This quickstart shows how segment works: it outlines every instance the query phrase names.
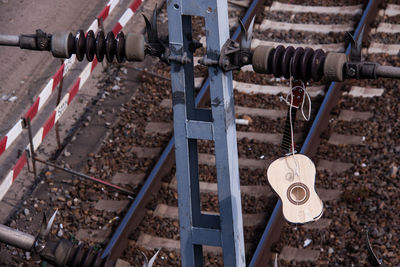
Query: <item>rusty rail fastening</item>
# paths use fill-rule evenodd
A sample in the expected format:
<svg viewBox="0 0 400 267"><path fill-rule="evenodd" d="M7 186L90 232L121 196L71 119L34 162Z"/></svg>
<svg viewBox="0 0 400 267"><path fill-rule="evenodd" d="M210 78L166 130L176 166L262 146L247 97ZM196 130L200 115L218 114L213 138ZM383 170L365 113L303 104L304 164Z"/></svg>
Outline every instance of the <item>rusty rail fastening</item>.
<svg viewBox="0 0 400 267"><path fill-rule="evenodd" d="M316 154L320 141L320 134L327 128L330 115L332 109L338 102L342 94L342 88L345 83L332 82L325 96L302 147L300 153L310 156L310 157ZM264 231L260 241L253 256L249 266L265 266L265 263L270 261L271 257L271 248L278 240L284 224L284 220L281 207L283 205L279 199L276 205ZM370 24L373 20L376 17L381 0L369 0L365 7L363 14L357 27L354 33L354 37L357 41L364 27L364 38L368 35ZM346 50L346 55L350 55L350 44Z"/></svg>
<svg viewBox="0 0 400 267"><path fill-rule="evenodd" d="M175 161L174 149L174 137L172 137L163 152L160 158L150 173L137 196L128 210L127 213L114 233L103 253L102 257L111 256L111 259L116 259L121 255L127 244L129 234L138 227L138 226L145 214L145 208L147 204L151 199L152 195L160 190L162 178L172 169ZM253 17L262 11L265 0L253 0L246 12L242 20L246 28L248 27ZM203 106L208 98L209 100L209 79L207 78L196 98L196 106ZM232 40L239 40L241 32L240 26L239 25L232 36Z"/></svg>

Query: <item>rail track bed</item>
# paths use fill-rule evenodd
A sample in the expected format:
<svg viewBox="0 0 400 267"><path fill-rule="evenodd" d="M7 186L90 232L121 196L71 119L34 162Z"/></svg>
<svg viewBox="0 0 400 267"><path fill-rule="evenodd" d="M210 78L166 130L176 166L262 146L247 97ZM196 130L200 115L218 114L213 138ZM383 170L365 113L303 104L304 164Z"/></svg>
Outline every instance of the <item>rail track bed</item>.
<svg viewBox="0 0 400 267"><path fill-rule="evenodd" d="M318 222L302 225L295 225L284 222L281 237L273 246L273 258L283 266L364 266L368 265L364 232L369 231L373 247L389 266L400 266L399 247L400 231L398 210L400 206L398 169L400 162L400 101L398 93L399 81L378 79L374 81L348 81L344 87L344 93L339 102L332 110L327 129L323 132L317 152L312 158L317 168L316 190L324 203L324 214ZM9 223L13 227L34 232L41 219L37 214L59 209L52 232L54 236L84 241L98 248L107 249L115 240L111 237L124 221L124 217L134 199L140 197L148 179L173 136L171 92L169 66L148 59L143 65L125 64L110 67L108 78L102 82L107 88L81 120L81 128L71 137L71 143L55 162L128 188L136 194L133 198L110 190L103 186L75 178L50 168L43 171L36 187ZM280 147L288 106L278 97L288 94L289 80L253 73L251 67L245 67L240 71L233 71L236 118L243 122L237 124L238 147L244 231L246 248L246 263L250 262L278 199L268 184L266 170L271 162L282 155ZM253 45L266 44L300 45L332 51L345 51L345 30L353 31L363 13L363 2L354 0L332 1L266 1L256 20ZM117 256L134 266L142 266L144 253L148 258L161 249L154 266L180 266L178 204L177 185L174 166L164 168L157 185L152 186L132 229L123 232L127 241L125 250L119 249ZM382 32L382 23L400 24L399 2L387 1L376 18L363 53L368 52L367 60L400 67L398 56L392 54L398 39L399 31ZM213 141L199 141L199 170L202 212L218 213L218 204L214 150ZM322 81L306 85L312 101L312 120L306 122L299 113L295 129L296 144L301 148L327 90L327 84ZM104 134L102 144L93 145L92 151L79 149L93 138L89 130L99 124L106 124L108 131ZM221 248L204 247L205 266L222 266ZM14 263L28 260L30 265L36 265L38 259L11 248L6 251ZM237 22L236 17L245 13L246 9L232 0L230 6L231 27ZM199 91L206 78L206 69L198 64L195 68L195 83ZM305 6L300 12L286 8L288 3ZM201 21L196 21L194 28L200 40L202 30ZM163 8L158 18L159 24L166 24L166 14ZM376 53L376 48L385 45L385 53ZM207 108L210 104L203 100L201 105Z"/></svg>

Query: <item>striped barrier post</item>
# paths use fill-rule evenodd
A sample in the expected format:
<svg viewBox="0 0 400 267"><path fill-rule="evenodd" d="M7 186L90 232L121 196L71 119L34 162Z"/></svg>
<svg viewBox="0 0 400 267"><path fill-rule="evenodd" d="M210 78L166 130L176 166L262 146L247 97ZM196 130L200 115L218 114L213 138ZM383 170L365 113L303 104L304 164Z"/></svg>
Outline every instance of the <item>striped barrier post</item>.
<svg viewBox="0 0 400 267"><path fill-rule="evenodd" d="M33 119L41 109L50 97L54 91L54 90L76 61L76 56L72 55L70 58L65 60L61 66L42 90L38 97L25 114L25 118L30 118L31 122ZM23 129L22 124L22 119L20 119L8 132L0 141L0 156L6 151L22 132ZM99 28L97 18L100 18L104 21L114 9L120 0L110 0L107 5L98 16L92 23L88 29L97 32Z"/></svg>
<svg viewBox="0 0 400 267"><path fill-rule="evenodd" d="M49 117L32 139L33 150L37 150L37 149L54 125L64 113L74 98L85 82L86 82L96 66L98 62L96 58L91 62L89 62L76 80L67 94L65 95ZM13 168L7 175L0 185L0 201L3 198L25 165L27 158L27 152L24 151ZM135 0L122 15L112 30L115 35L123 28L132 17L134 13L142 3L142 0ZM28 111L24 118L31 118ZM22 131L22 120L21 118L19 125ZM28 143L26 149L30 151L30 146ZM38 102L38 107L40 107L40 100L38 100L34 103ZM98 27L97 20L95 20L96 28ZM52 91L56 85L51 88ZM109 14L105 12L103 15ZM94 24L92 22L91 28Z"/></svg>

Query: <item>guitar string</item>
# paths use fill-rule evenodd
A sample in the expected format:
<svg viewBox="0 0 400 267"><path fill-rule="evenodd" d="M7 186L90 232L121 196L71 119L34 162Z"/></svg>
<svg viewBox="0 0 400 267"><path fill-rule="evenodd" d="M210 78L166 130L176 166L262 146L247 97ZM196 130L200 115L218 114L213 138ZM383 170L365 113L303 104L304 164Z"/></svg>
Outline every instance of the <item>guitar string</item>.
<svg viewBox="0 0 400 267"><path fill-rule="evenodd" d="M289 109L290 128L291 132L291 146L293 159L295 163L295 175L297 175L300 182L301 182L301 177L299 173L299 165L297 160L295 156L294 139L294 131L292 121L292 117L293 99L294 95L293 94L293 89L300 88L300 89L304 90L304 95L306 95L308 102L308 108L309 106L308 112L308 116L305 116L304 109L305 99L307 99L303 96L301 107L303 118L308 122L311 116L311 111L312 105L310 96L305 86L304 85L303 81L299 81L301 82L301 86L296 86L293 88L293 79L291 67L292 65L291 63L289 69L290 75L289 84L290 84L289 88L290 92L290 103L288 103L288 99L289 93L284 101L288 104L290 104ZM295 230L297 230L297 222L296 225ZM299 215L298 213L297 216ZM297 220L299 219L298 217Z"/></svg>
<svg viewBox="0 0 400 267"><path fill-rule="evenodd" d="M292 86L293 79L291 67L292 65L291 63L289 69L290 75L289 84L290 84L289 88L290 92L290 98L289 115L291 135L291 142L292 158L294 159L295 165L295 171L293 174L295 178L296 173L300 181L299 170L299 168L298 163L295 156L294 143L294 137L292 119L293 97L293 90ZM296 212L297 221L299 221L299 212ZM298 223L296 223L295 226L295 231L299 230L298 229ZM297 206L299 205L296 202ZM290 59L293 60L293 59L294 58ZM287 103L287 98L286 101Z"/></svg>
<svg viewBox="0 0 400 267"><path fill-rule="evenodd" d="M300 181L299 170L299 166L297 160L295 156L294 141L294 137L292 119L292 115L293 101L293 97L292 78L293 78L291 74L290 75L290 81L289 79L290 87L290 98L291 100L289 110L290 129L291 131L291 143L292 157L295 163L295 171L293 175L295 176L296 174ZM299 212L300 211L296 212L297 221L295 225L295 231L299 230L298 229L298 223L297 223L299 220ZM295 204L298 206L298 203Z"/></svg>

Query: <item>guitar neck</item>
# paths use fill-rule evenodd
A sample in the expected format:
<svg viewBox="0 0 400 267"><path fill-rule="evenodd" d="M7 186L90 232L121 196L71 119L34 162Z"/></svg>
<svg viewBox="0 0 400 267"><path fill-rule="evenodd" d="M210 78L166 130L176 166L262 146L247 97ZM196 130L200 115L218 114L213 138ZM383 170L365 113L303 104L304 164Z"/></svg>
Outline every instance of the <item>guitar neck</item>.
<svg viewBox="0 0 400 267"><path fill-rule="evenodd" d="M281 145L281 149L283 150L285 154L288 153L292 152L292 148L294 145L295 144L292 145L291 131L290 118L290 114L291 112L292 122L292 126L294 131L294 126L296 118L297 110L299 108L294 107L290 108L290 106L288 109L287 116L284 129L283 137Z"/></svg>

